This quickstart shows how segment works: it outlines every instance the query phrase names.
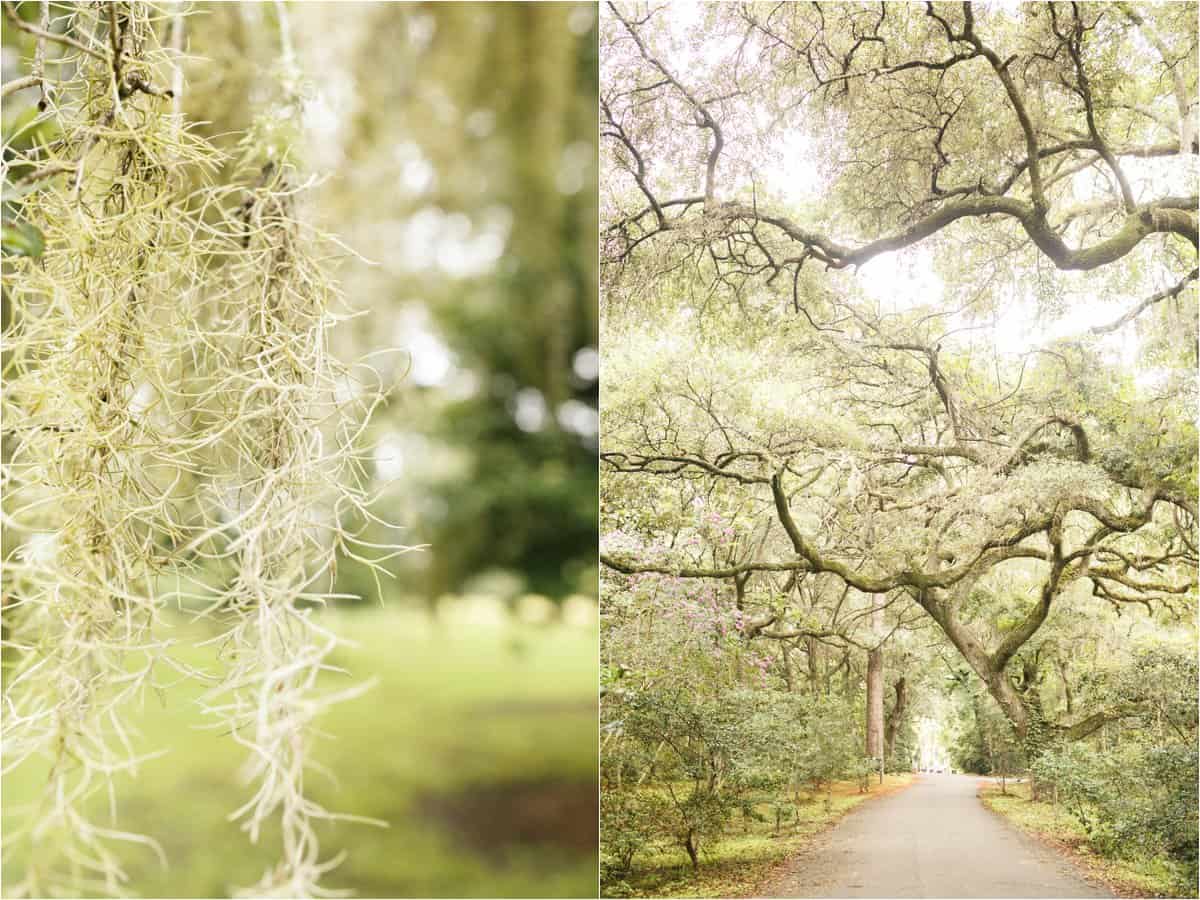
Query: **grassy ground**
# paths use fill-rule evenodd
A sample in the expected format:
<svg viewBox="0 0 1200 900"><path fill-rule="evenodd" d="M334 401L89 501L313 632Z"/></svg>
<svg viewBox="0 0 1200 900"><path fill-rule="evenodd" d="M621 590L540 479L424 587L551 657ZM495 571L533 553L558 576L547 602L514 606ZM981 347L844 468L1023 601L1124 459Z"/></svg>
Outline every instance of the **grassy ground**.
<svg viewBox="0 0 1200 900"><path fill-rule="evenodd" d="M1063 808L1050 803L1031 801L1029 783L1008 784L1007 796L1001 794L999 785L985 784L980 788L980 797L986 806L1006 818L1018 827L1059 850L1073 860L1090 879L1104 884L1120 897L1195 897L1194 888L1181 888L1178 882L1178 872L1164 859L1135 860L1113 859L1100 856L1091 848L1085 829Z"/></svg>
<svg viewBox="0 0 1200 900"><path fill-rule="evenodd" d="M647 851L635 859L634 870L618 891L607 885L604 895L629 892L630 897L735 897L754 896L756 889L771 876L780 863L789 858L815 835L832 826L849 811L864 801L891 793L910 784L915 775L887 775L883 785L875 784L869 793L860 793L857 782L838 782L833 786L831 802L827 810L821 794L797 808L797 819L787 823L775 834L773 813L768 803L755 808L764 821L736 816L723 840L716 844L701 848L701 866L694 871L683 848L660 848Z"/></svg>
<svg viewBox="0 0 1200 900"><path fill-rule="evenodd" d="M321 829L324 856L346 848L349 859L329 877L327 887L352 889L362 897L445 896L595 896L597 865L597 708L596 631L589 627L448 624L438 628L417 614L369 610L329 614L339 632L361 643L357 649L342 649L336 661L361 679L377 675L381 682L366 694L332 709L320 724L332 737L318 743L317 758L337 776L338 784L313 775L311 791L328 809L389 820L389 829L341 822ZM134 893L162 897L218 897L258 879L272 859L271 835L257 848L225 817L248 796L238 777L245 753L218 732L196 729L195 689L181 687L167 694L165 706L151 700L138 722L144 748L170 748L170 752L117 783L120 827L157 836L167 853L171 868L163 872L150 852L134 847L126 855ZM18 821L44 781L46 766L29 764L4 778L3 824ZM4 884L15 882L24 860L5 859Z"/></svg>

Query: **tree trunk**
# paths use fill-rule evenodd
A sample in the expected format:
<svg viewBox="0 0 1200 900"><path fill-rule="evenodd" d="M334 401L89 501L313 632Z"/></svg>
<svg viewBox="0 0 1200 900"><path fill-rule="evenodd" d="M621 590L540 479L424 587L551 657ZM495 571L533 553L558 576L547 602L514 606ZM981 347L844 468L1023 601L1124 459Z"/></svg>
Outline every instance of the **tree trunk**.
<svg viewBox="0 0 1200 900"><path fill-rule="evenodd" d="M698 869L698 854L693 832L689 831L686 836L684 846L694 869Z"/></svg>
<svg viewBox="0 0 1200 900"><path fill-rule="evenodd" d="M1069 716L1074 713L1073 696L1067 672L1068 664L1059 657L1057 664L1062 681L1065 698L1066 712Z"/></svg>
<svg viewBox="0 0 1200 900"><path fill-rule="evenodd" d="M868 652L866 683L867 704L866 739L866 756L876 759L882 759L884 755L883 651L877 648Z"/></svg>
<svg viewBox="0 0 1200 900"><path fill-rule="evenodd" d="M958 621L953 610L935 597L932 592L924 592L917 595L917 600L939 626L969 665L983 681L1020 738L1024 739L1029 725L1028 713L1021 695L1010 682L1005 672L1006 666L997 667L982 644Z"/></svg>
<svg viewBox="0 0 1200 900"><path fill-rule="evenodd" d="M901 675L894 684L895 702L884 723L884 746L885 758L892 758L896 734L903 721L907 702L907 685L905 677Z"/></svg>
<svg viewBox="0 0 1200 900"><path fill-rule="evenodd" d="M850 656L851 652L850 648L846 648L843 652L843 657L841 663L838 668L842 669L842 683L841 688L843 697L850 701L854 698L856 686Z"/></svg>
<svg viewBox="0 0 1200 900"><path fill-rule="evenodd" d="M884 689L883 652L880 645L868 652L866 679L866 756L878 761L880 776L882 782L884 751ZM872 597L873 610L871 617L872 630L878 635L881 626L882 614L880 607L882 596L875 593Z"/></svg>

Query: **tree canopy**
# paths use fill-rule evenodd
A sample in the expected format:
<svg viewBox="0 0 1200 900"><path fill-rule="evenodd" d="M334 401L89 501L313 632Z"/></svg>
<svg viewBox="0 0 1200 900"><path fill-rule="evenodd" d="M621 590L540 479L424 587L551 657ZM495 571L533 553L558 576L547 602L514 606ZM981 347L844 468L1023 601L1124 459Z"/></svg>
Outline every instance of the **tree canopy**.
<svg viewBox="0 0 1200 900"><path fill-rule="evenodd" d="M898 729L964 677L989 698L977 721L997 713L1029 757L1144 714L1146 697L1099 687L1098 670L1134 665L1143 642L1191 652L1197 584L1196 349L1196 10L1193 4L717 4L693 8L609 3L602 26L602 330L606 364L602 427L602 547L608 727L621 731L628 699L670 678L647 635L675 630L673 609L704 608L702 633L725 623L724 653L766 659L767 689L826 694L838 669L865 679L867 757L888 757Z"/></svg>
<svg viewBox="0 0 1200 900"><path fill-rule="evenodd" d="M607 551L609 568L738 581L774 575L794 584L823 574L862 595L886 595L920 607L944 632L1021 731L1028 725L1028 701L1006 676L1010 663L1046 622L1058 598L1086 592L1102 604L1169 609L1195 588L1195 432L1192 424L1194 336L1145 334L1139 362L1123 366L1103 338L1086 331L1024 350L1007 345L995 324L1008 304L1033 296L1042 317L1052 320L1076 302L1102 330L1111 318L1100 298L1123 299L1122 330L1165 300L1192 302L1196 232L1192 95L1195 34L1180 12L1083 5L980 9L970 5L751 5L705 10L704 32L668 49L667 12L612 7L606 35L610 76L602 100L607 153L605 248L609 332L628 352L615 354L604 453L613 489L641 476L691 483L736 499L756 526L714 561ZM920 250L937 274L939 299L873 284L874 297L854 272L878 256ZM1016 622L994 635L965 621L964 608L973 597L1005 594L1016 570L1028 575ZM783 191L795 170L810 166L824 186L821 198L799 203ZM675 319L651 347L630 335L649 320L648 309ZM1156 279L1174 282L1158 300L1126 300L1135 284L1151 290ZM1062 725L1073 735L1085 735L1105 718L1101 712ZM1086 282L1057 275L1059 269L1101 270ZM773 608L754 627L778 626L787 616ZM1155 167L1135 170L1126 160L1150 158ZM787 158L787 144L816 149Z"/></svg>

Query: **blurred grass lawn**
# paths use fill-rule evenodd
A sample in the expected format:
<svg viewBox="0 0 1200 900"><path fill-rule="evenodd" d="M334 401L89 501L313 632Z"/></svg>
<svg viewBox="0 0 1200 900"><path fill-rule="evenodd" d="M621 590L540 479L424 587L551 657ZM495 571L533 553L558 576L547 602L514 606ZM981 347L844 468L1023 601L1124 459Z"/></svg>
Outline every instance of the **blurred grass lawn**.
<svg viewBox="0 0 1200 900"><path fill-rule="evenodd" d="M597 884L597 644L595 627L564 626L432 624L420 613L372 609L323 614L338 632L360 644L338 650L334 662L351 671L351 678L330 676L330 686L379 677L379 684L362 696L335 706L319 722L329 737L317 741L315 757L336 776L337 785L315 771L308 776L311 794L329 810L386 819L390 828L343 822L321 826L323 859L345 848L348 859L328 877L326 887L351 889L360 897L467 896L596 896ZM134 894L151 897L220 897L236 886L252 885L274 859L271 834L256 848L227 816L250 796L238 777L246 753L214 730L200 730L195 687L181 685L167 693L165 707L151 696L137 721L142 740L138 749L169 748L170 752L118 781L118 817L122 829L152 835L162 843L171 866L165 872L145 847L123 849ZM3 825L15 822L43 784L47 765L29 763L3 779ZM6 860L4 884L17 881L22 859ZM205 662L205 651L187 650L176 654L194 664ZM173 629L181 640L201 626L179 625Z"/></svg>

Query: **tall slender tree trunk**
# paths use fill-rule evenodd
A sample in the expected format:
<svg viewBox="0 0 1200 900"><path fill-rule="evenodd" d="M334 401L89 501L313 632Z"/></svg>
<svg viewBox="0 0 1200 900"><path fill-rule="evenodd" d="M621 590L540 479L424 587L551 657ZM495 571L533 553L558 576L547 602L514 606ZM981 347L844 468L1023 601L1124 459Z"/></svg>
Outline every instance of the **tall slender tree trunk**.
<svg viewBox="0 0 1200 900"><path fill-rule="evenodd" d="M907 683L905 677L901 675L894 684L895 701L891 711L887 715L884 726L884 748L885 758L890 758L893 754L896 735L903 720L907 703Z"/></svg>
<svg viewBox="0 0 1200 900"><path fill-rule="evenodd" d="M883 651L881 647L868 651L866 679L866 756L879 761L880 780L882 781L884 750L884 676ZM878 632L882 617L880 605L882 599L880 595L872 595L873 610L872 615L872 630Z"/></svg>
<svg viewBox="0 0 1200 900"><path fill-rule="evenodd" d="M878 648L868 652L866 681L867 701L866 744L866 755L875 758L882 758L884 754L884 731L883 650Z"/></svg>

